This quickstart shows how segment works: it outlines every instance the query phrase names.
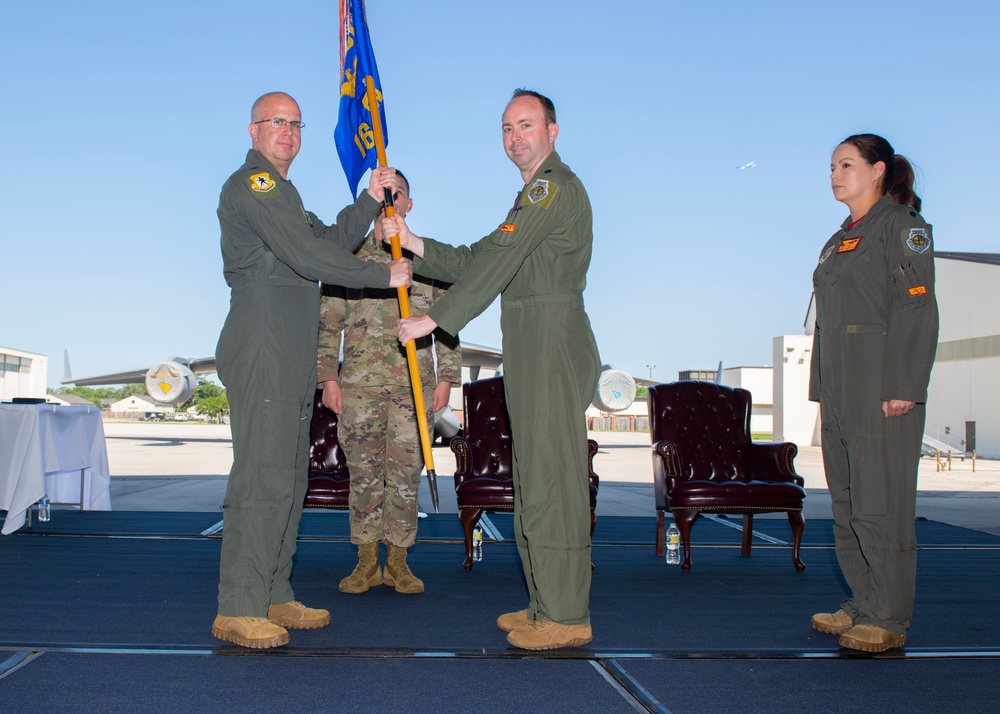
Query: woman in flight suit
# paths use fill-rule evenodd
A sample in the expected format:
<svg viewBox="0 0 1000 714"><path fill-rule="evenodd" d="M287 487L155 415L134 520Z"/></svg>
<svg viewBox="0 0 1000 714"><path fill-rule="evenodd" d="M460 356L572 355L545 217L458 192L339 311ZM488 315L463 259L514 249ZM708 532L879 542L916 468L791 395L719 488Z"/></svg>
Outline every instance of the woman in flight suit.
<svg viewBox="0 0 1000 714"><path fill-rule="evenodd" d="M913 608L916 569L915 510L918 465L924 424L927 388L938 336L938 313L934 290L934 269L931 227L919 214L921 199L913 192L913 169L883 138L869 133L847 137L835 150L831 165L831 181L834 197L849 207L850 215L822 249L813 277L817 311L809 398L820 403L824 466L832 501L837 559L851 592L838 612L814 614L810 624L818 631L840 635L840 646L870 653L904 646Z"/></svg>

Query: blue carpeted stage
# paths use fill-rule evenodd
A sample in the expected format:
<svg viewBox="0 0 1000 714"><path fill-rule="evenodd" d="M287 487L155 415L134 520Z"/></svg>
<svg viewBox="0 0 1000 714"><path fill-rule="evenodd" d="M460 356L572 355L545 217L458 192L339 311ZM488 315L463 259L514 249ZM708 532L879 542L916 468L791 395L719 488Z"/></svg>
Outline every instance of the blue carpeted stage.
<svg viewBox="0 0 1000 714"><path fill-rule="evenodd" d="M591 610L595 639L587 648L530 654L508 647L494 617L526 605L510 515L489 516L504 541L485 543L483 561L464 573L460 525L455 515L433 515L420 523L420 537L408 560L428 588L424 595L403 596L384 586L359 596L338 593L337 584L356 562L344 512L306 512L293 581L301 601L332 610L333 624L317 631L292 631L289 647L250 652L216 640L209 634L215 608L220 540L215 513L59 512L46 524L0 539L3 586L0 603L0 711L367 711L398 708L408 711L581 711L764 712L877 710L883 712L996 712L1000 685L1000 611L994 606L1000 587L1000 537L928 521L916 523L920 545L916 611L906 650L878 657L840 651L835 638L808 627L812 612L836 609L845 592L832 550L831 521L808 521L802 556L808 569L798 574L792 566L787 520L758 518L752 557L740 557L740 520L700 519L693 529L693 569L689 574L654 557L654 518L600 517L594 536Z"/></svg>

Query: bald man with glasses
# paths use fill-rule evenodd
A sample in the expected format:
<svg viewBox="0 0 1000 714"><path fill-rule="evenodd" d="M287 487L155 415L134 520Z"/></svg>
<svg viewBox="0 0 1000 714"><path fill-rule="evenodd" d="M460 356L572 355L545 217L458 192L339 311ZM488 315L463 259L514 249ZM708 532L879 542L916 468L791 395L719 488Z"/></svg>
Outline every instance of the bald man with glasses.
<svg viewBox="0 0 1000 714"><path fill-rule="evenodd" d="M231 288L231 305L216 351L219 378L227 388L233 437L234 461L226 490L217 616L212 629L213 636L247 648L264 649L288 643L287 628L310 629L326 626L331 618L326 610L306 607L295 599L289 580L308 476L309 428L316 382L316 357L321 282L355 288L385 288L411 285L410 263L402 259L386 265L357 259L353 254L380 208L385 189L397 191L396 172L391 168L374 169L368 189L328 227L304 208L300 196L286 175L301 146L302 120L298 104L287 94L276 92L262 96L253 104L249 131L253 143L244 163L224 184L218 209L225 280Z"/></svg>

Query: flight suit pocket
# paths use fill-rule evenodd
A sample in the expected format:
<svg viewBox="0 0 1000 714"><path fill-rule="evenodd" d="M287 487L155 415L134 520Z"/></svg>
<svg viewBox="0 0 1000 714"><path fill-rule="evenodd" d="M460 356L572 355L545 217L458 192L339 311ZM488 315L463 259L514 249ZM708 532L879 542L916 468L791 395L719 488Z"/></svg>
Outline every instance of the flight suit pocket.
<svg viewBox="0 0 1000 714"><path fill-rule="evenodd" d="M277 396L265 396L260 404L261 415L257 437L257 451L259 462L266 466L295 468L299 434L299 421L302 410L302 405L299 400Z"/></svg>
<svg viewBox="0 0 1000 714"><path fill-rule="evenodd" d="M851 472L852 510L863 516L882 516L887 514L889 499L889 459L893 458L891 440L882 435L863 435L852 438L851 455Z"/></svg>

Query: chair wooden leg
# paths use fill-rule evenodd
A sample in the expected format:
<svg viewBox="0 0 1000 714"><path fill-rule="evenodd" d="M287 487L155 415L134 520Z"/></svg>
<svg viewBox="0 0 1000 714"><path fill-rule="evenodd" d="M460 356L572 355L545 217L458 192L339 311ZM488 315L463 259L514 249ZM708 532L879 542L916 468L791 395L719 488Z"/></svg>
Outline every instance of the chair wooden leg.
<svg viewBox="0 0 1000 714"><path fill-rule="evenodd" d="M656 557L664 557L665 525L665 514L663 510L657 510L657 520L655 546L656 550Z"/></svg>
<svg viewBox="0 0 1000 714"><path fill-rule="evenodd" d="M470 571L473 566L473 531L482 516L483 509L466 508L462 508L459 513L460 521L462 525L464 534L466 558L462 568L466 571Z"/></svg>
<svg viewBox="0 0 1000 714"><path fill-rule="evenodd" d="M691 544L690 533L692 525L699 515L698 511L688 510L681 511L673 511L672 514L680 532L684 548L684 559L682 562L682 569L686 572L690 571L691 567Z"/></svg>
<svg viewBox="0 0 1000 714"><path fill-rule="evenodd" d="M749 557L751 554L753 531L753 513L743 513L743 534L741 552L742 557Z"/></svg>
<svg viewBox="0 0 1000 714"><path fill-rule="evenodd" d="M796 570L800 572L805 569L805 565L800 558L800 548L804 527L804 517L801 511L788 511L788 518L793 534L793 562Z"/></svg>

